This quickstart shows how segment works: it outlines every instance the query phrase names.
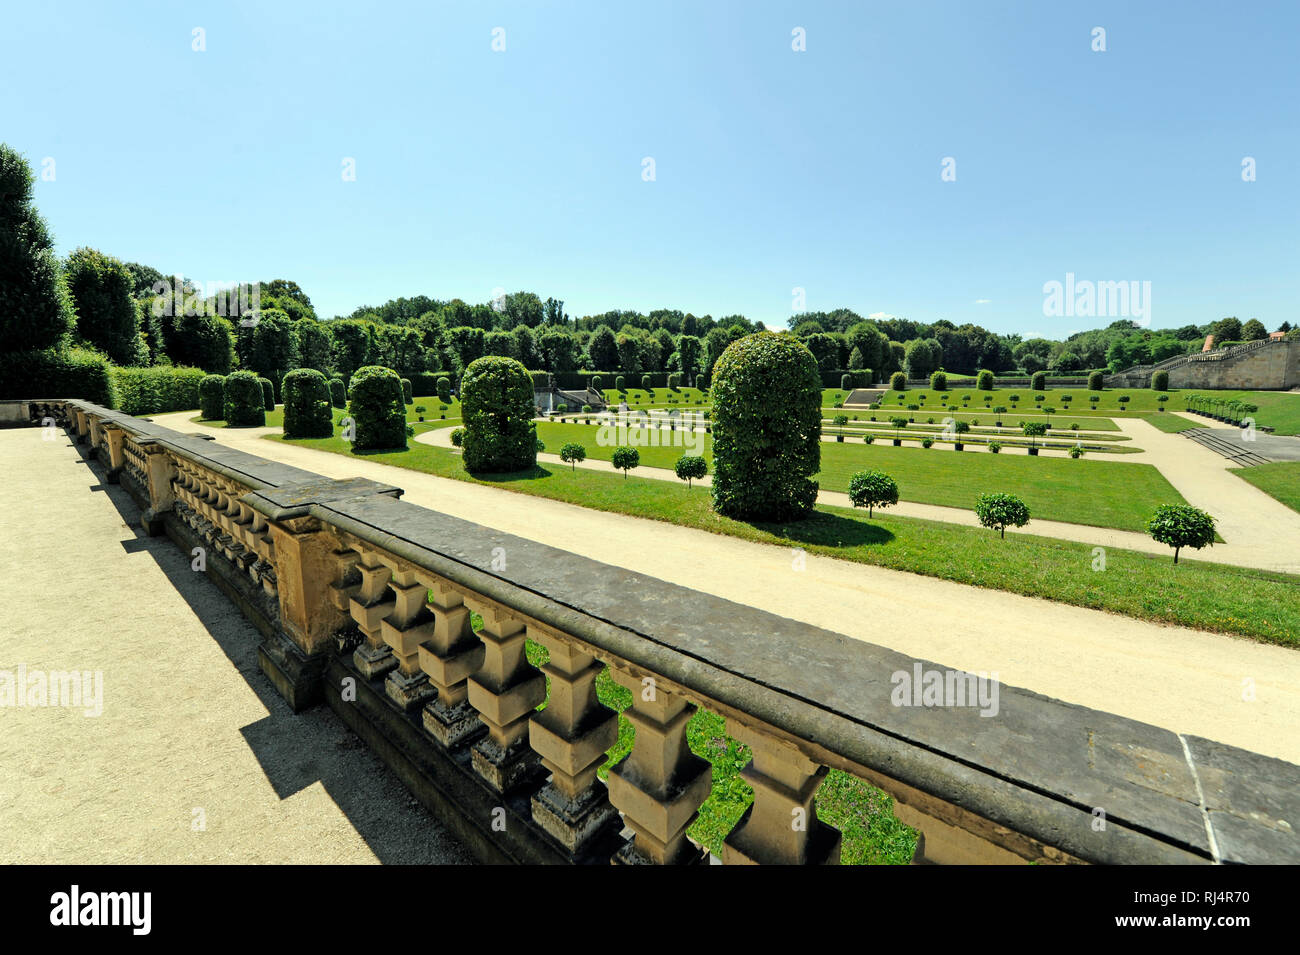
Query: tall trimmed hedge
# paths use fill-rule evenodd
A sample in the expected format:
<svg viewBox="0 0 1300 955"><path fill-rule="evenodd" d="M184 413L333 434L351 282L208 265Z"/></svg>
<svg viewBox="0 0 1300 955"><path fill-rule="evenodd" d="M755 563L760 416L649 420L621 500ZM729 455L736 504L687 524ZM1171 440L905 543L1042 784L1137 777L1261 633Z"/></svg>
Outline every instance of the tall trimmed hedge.
<svg viewBox="0 0 1300 955"><path fill-rule="evenodd" d="M334 378L329 380L328 384L332 402L335 407L342 408L346 407L347 401L347 391L346 386L343 380L339 378Z"/></svg>
<svg viewBox="0 0 1300 955"><path fill-rule="evenodd" d="M330 387L323 374L313 369L296 369L284 376L281 390L284 401L284 436L290 438L309 438L332 437L333 428Z"/></svg>
<svg viewBox="0 0 1300 955"><path fill-rule="evenodd" d="M406 449L405 411L401 379L394 370L379 366L363 366L352 376L349 393L349 414L356 424L352 450L386 449Z"/></svg>
<svg viewBox="0 0 1300 955"><path fill-rule="evenodd" d="M1093 371L1088 376L1088 382L1087 386L1089 390L1095 391L1099 391L1103 390L1104 376L1101 371Z"/></svg>
<svg viewBox="0 0 1300 955"><path fill-rule="evenodd" d="M269 379L261 376L259 380L263 393L264 411L275 411L275 391L273 382Z"/></svg>
<svg viewBox="0 0 1300 955"><path fill-rule="evenodd" d="M117 408L130 415L144 415L200 408L200 386L206 375L202 369L164 366L137 368L112 368L111 373L118 401Z"/></svg>
<svg viewBox="0 0 1300 955"><path fill-rule="evenodd" d="M66 392L73 382L63 379L70 369L84 364L85 358L73 358L68 352L48 353L41 359L31 359L30 354L52 347L74 327L75 313L55 252L53 238L32 201L34 177L25 158L10 146L0 143L0 347L4 362L4 388L12 385L21 389L13 397L74 397L70 394L35 394L29 389L46 387L46 381ZM20 353L29 356L27 360L44 375L44 379L30 376L9 377L10 370L23 368L16 361ZM112 396L106 371L100 380L102 397Z"/></svg>
<svg viewBox="0 0 1300 955"><path fill-rule="evenodd" d="M840 383L840 390L849 391L853 389L853 376L849 374L845 374L841 376Z"/></svg>
<svg viewBox="0 0 1300 955"><path fill-rule="evenodd" d="M407 378L399 378L403 393L404 404L409 405L413 403L413 384L411 380Z"/></svg>
<svg viewBox="0 0 1300 955"><path fill-rule="evenodd" d="M431 372L418 372L409 375L414 396L432 396L437 394L437 385L438 375Z"/></svg>
<svg viewBox="0 0 1300 955"><path fill-rule="evenodd" d="M890 380L890 386L891 390L899 392L906 391L907 383L907 375L903 372L899 371L892 374Z"/></svg>
<svg viewBox="0 0 1300 955"><path fill-rule="evenodd" d="M224 376L218 375L209 375L200 382L200 415L203 420L222 420L224 413Z"/></svg>
<svg viewBox="0 0 1300 955"><path fill-rule="evenodd" d="M255 372L243 370L235 372L226 377L223 385L224 395L224 418L227 425L260 427L265 425L265 410L264 395L260 378Z"/></svg>
<svg viewBox="0 0 1300 955"><path fill-rule="evenodd" d="M1161 369L1153 373L1151 383L1152 391L1168 391L1169 379L1168 371Z"/></svg>
<svg viewBox="0 0 1300 955"><path fill-rule="evenodd" d="M1030 386L1032 391L1043 391L1046 387L1046 372L1038 371L1031 374L1031 382Z"/></svg>
<svg viewBox="0 0 1300 955"><path fill-rule="evenodd" d="M87 349L71 348L39 351L0 352L0 398L9 399L42 398L75 398L90 401L113 409L117 404L117 397L109 363L103 356Z"/></svg>
<svg viewBox="0 0 1300 955"><path fill-rule="evenodd" d="M536 427L533 421L534 395L532 378L522 364L514 359L497 356L487 356L476 360L467 367L462 382L461 409L465 427L463 458L466 470L472 473L521 471L536 465L537 446Z"/></svg>
<svg viewBox="0 0 1300 955"><path fill-rule="evenodd" d="M985 369L978 372L976 378L976 386L977 390L990 391L994 390L994 373L990 370Z"/></svg>
<svg viewBox="0 0 1300 955"><path fill-rule="evenodd" d="M436 384L436 393L441 402L448 403L451 401L450 387L450 380L446 377L438 377Z"/></svg>
<svg viewBox="0 0 1300 955"><path fill-rule="evenodd" d="M714 366L712 383L714 476L711 490L714 507L721 514L739 519L788 520L806 517L812 510L819 486L811 478L820 468L821 380L814 355L794 336L764 332L742 338L728 346Z"/></svg>
<svg viewBox="0 0 1300 955"><path fill-rule="evenodd" d="M930 377L930 388L934 391L947 391L947 375L941 371L934 371Z"/></svg>

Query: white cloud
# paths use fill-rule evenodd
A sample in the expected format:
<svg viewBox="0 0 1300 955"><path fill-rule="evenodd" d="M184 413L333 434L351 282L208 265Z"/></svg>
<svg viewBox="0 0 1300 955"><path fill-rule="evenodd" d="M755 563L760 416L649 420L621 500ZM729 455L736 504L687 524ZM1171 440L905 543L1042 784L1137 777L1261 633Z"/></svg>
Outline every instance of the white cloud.
<svg viewBox="0 0 1300 955"><path fill-rule="evenodd" d="M876 312L869 315L869 319L875 320L892 319L897 317L891 314L882 312Z"/></svg>
<svg viewBox="0 0 1300 955"><path fill-rule="evenodd" d="M992 301L988 299L977 299L974 304L988 304Z"/></svg>

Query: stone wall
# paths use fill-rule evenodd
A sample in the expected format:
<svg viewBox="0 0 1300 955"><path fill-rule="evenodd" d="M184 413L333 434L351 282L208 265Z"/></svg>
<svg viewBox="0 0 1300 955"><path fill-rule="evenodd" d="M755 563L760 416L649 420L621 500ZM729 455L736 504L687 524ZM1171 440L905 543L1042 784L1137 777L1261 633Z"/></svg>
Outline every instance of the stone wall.
<svg viewBox="0 0 1300 955"><path fill-rule="evenodd" d="M1182 389L1231 390L1285 390L1300 386L1300 341L1291 340L1270 343L1238 357L1228 357L1221 360L1192 360L1170 370L1170 387Z"/></svg>

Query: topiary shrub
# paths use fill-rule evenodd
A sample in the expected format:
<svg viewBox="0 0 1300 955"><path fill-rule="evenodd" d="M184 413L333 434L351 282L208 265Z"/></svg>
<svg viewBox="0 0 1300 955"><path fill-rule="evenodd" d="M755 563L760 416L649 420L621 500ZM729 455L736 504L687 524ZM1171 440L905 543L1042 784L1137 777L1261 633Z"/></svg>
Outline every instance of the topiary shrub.
<svg viewBox="0 0 1300 955"><path fill-rule="evenodd" d="M515 359L498 356L486 356L472 362L466 370L462 382L461 407L465 423L464 458L466 470L472 472L514 472L531 468L536 465L537 443L536 425L533 421L534 403L533 379L523 365Z"/></svg>
<svg viewBox="0 0 1300 955"><path fill-rule="evenodd" d="M621 375L617 375L615 381L615 389L624 394L626 392L625 381L625 376Z"/></svg>
<svg viewBox="0 0 1300 955"><path fill-rule="evenodd" d="M1104 374L1100 371L1093 371L1088 376L1088 389L1094 391L1101 391L1103 387Z"/></svg>
<svg viewBox="0 0 1300 955"><path fill-rule="evenodd" d="M687 480L689 490L693 480L704 478L708 474L707 462L703 456L684 455L675 462L674 470L677 477L682 480Z"/></svg>
<svg viewBox="0 0 1300 955"><path fill-rule="evenodd" d="M571 470L576 471L576 463L584 461L586 456L586 451L583 445L571 442L563 444L560 450L560 456L563 461L571 464Z"/></svg>
<svg viewBox="0 0 1300 955"><path fill-rule="evenodd" d="M887 507L898 503L898 486L892 477L878 470L870 470L855 473L851 478L848 487L848 493L854 507L868 506L870 519L873 515L874 506Z"/></svg>
<svg viewBox="0 0 1300 955"><path fill-rule="evenodd" d="M763 332L738 339L728 346L715 364L712 378L714 479L712 483L712 504L719 513L740 519L788 520L804 518L812 511L819 485L810 478L820 469L821 382L815 358L805 345L793 336Z"/></svg>
<svg viewBox="0 0 1300 955"><path fill-rule="evenodd" d="M273 383L268 379L264 377L259 377L259 381L263 395L263 403L265 411L275 411L275 395Z"/></svg>
<svg viewBox="0 0 1300 955"><path fill-rule="evenodd" d="M1005 530L1007 526L1022 527L1030 520L1029 508L1019 498L1009 494L997 493L987 493L979 496L975 503L975 513L982 526L1000 531L1000 537L1005 538Z"/></svg>
<svg viewBox="0 0 1300 955"><path fill-rule="evenodd" d="M413 404L414 399L413 390L413 385L411 380L406 378L400 378L400 381L403 394L404 404L409 405Z"/></svg>
<svg viewBox="0 0 1300 955"><path fill-rule="evenodd" d="M641 380L642 388L651 393L649 397L653 398L652 376L648 374L642 376Z"/></svg>
<svg viewBox="0 0 1300 955"><path fill-rule="evenodd" d="M667 378L667 387L672 390L678 390L682 374L674 372L669 374Z"/></svg>
<svg viewBox="0 0 1300 955"><path fill-rule="evenodd" d="M930 377L930 387L932 391L941 392L946 390L947 382L947 377L945 373L941 371L934 371Z"/></svg>
<svg viewBox="0 0 1300 955"><path fill-rule="evenodd" d="M922 447L928 449L933 445L933 439L929 437L922 438L921 445Z"/></svg>
<svg viewBox="0 0 1300 955"><path fill-rule="evenodd" d="M905 391L907 379L905 373L901 372L896 372L891 375L890 384L891 390L899 392Z"/></svg>
<svg viewBox="0 0 1300 955"><path fill-rule="evenodd" d="M864 443L869 445L873 444L875 439L874 435L868 434L864 436Z"/></svg>
<svg viewBox="0 0 1300 955"><path fill-rule="evenodd" d="M1045 390L1046 384L1046 372L1038 371L1031 374L1031 384L1030 386L1032 391L1041 391Z"/></svg>
<svg viewBox="0 0 1300 955"><path fill-rule="evenodd" d="M1166 370L1161 369L1153 373L1151 383L1152 390L1162 392L1168 389L1169 376Z"/></svg>
<svg viewBox="0 0 1300 955"><path fill-rule="evenodd" d="M406 423L401 378L392 369L372 365L359 368L350 382L348 413L353 420L352 451L383 449L406 449Z"/></svg>
<svg viewBox="0 0 1300 955"><path fill-rule="evenodd" d="M342 379L338 378L333 378L328 383L333 406L339 408L345 408L347 403L346 386Z"/></svg>
<svg viewBox="0 0 1300 955"><path fill-rule="evenodd" d="M205 420L222 420L224 413L224 376L218 375L209 375L200 381L200 417Z"/></svg>
<svg viewBox="0 0 1300 955"><path fill-rule="evenodd" d="M991 441L987 446L989 451L994 454L999 453L1002 448L1001 442Z"/></svg>
<svg viewBox="0 0 1300 955"><path fill-rule="evenodd" d="M1069 458L1076 459L1083 457L1085 453L1084 448L1079 444L1077 444L1070 448L1068 452Z"/></svg>
<svg viewBox="0 0 1300 955"><path fill-rule="evenodd" d="M463 446L463 443L466 429L462 427L454 429L451 433L450 438L452 445L459 448Z"/></svg>
<svg viewBox="0 0 1300 955"><path fill-rule="evenodd" d="M994 386L994 375L992 371L985 369L978 372L976 378L976 384L977 390L988 391L992 391Z"/></svg>
<svg viewBox="0 0 1300 955"><path fill-rule="evenodd" d="M260 427L265 425L265 414L264 397L260 378L253 371L236 371L225 378L223 386L224 396L223 411L227 425Z"/></svg>
<svg viewBox="0 0 1300 955"><path fill-rule="evenodd" d="M845 374L840 377L840 389L847 392L853 389L853 376L849 374Z"/></svg>
<svg viewBox="0 0 1300 955"><path fill-rule="evenodd" d="M1174 548L1174 564L1178 563L1179 551L1184 547L1191 547L1198 550L1207 545L1213 546L1215 531L1215 518L1206 512L1189 505L1159 505L1154 515L1148 522L1147 527L1154 540Z"/></svg>
<svg viewBox="0 0 1300 955"><path fill-rule="evenodd" d="M591 377L590 388L598 392L602 391L604 384L604 380L603 376L599 374L596 374Z"/></svg>
<svg viewBox="0 0 1300 955"><path fill-rule="evenodd" d="M282 380L281 392L284 400L284 414L283 433L286 438L312 438L331 437L333 433L330 387L323 374L313 369L300 368L289 372Z"/></svg>
<svg viewBox="0 0 1300 955"><path fill-rule="evenodd" d="M450 382L448 378L444 377L440 377L437 381L436 386L437 395L440 401L445 403L449 403L451 399L450 388Z"/></svg>
<svg viewBox="0 0 1300 955"><path fill-rule="evenodd" d="M639 466L639 450L629 447L621 446L613 450L612 457L612 463L615 468L623 471L625 479L629 470Z"/></svg>

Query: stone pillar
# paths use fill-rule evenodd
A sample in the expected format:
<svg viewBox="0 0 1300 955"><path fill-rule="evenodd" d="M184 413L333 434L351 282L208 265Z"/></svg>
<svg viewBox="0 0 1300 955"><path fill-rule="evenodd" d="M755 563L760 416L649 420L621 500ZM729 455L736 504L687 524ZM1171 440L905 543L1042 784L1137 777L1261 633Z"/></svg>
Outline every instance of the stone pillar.
<svg viewBox="0 0 1300 955"><path fill-rule="evenodd" d="M77 444L85 444L88 433L88 419L86 413L78 408L73 410Z"/></svg>
<svg viewBox="0 0 1300 955"><path fill-rule="evenodd" d="M423 708L423 720L426 730L446 748L451 748L481 733L483 726L477 713L468 701L468 677L482 666L486 649L472 630L469 610L460 594L441 581L435 581L430 587L429 608L434 618L423 643L418 646L419 665L438 695Z"/></svg>
<svg viewBox="0 0 1300 955"><path fill-rule="evenodd" d="M100 426L100 416L91 414L88 418L88 458L98 458L98 455L102 432Z"/></svg>
<svg viewBox="0 0 1300 955"><path fill-rule="evenodd" d="M151 537L163 533L163 515L172 509L174 502L173 480L176 474L176 468L165 448L153 442L139 442L138 446L145 460L149 506L142 512L141 519L142 526Z"/></svg>
<svg viewBox="0 0 1300 955"><path fill-rule="evenodd" d="M546 699L546 677L528 662L525 655L525 625L492 606L485 606L480 611L484 624L479 636L486 650L482 665L468 680L468 699L488 729L488 735L475 745L472 755L473 768L496 790L503 793L513 790L533 775L540 761L528 744L529 719L534 709Z"/></svg>
<svg viewBox="0 0 1300 955"><path fill-rule="evenodd" d="M353 660L359 671L370 680L383 676L397 666L397 660L383 640L380 623L395 607L395 599L388 588L389 568L383 565L373 552L363 552L359 569L362 580L356 596L350 600L350 614L364 635L365 641L354 653Z"/></svg>
<svg viewBox="0 0 1300 955"><path fill-rule="evenodd" d="M706 855L686 838L686 830L711 790L711 764L690 752L685 731L696 707L683 698L664 691L650 678L644 679L626 670L610 669L615 680L632 692L632 705L624 714L634 726L635 736L632 752L609 771L609 794L612 804L623 813L624 821L635 833L634 840L617 853L614 862L626 864L692 864L705 862Z"/></svg>
<svg viewBox="0 0 1300 955"><path fill-rule="evenodd" d="M117 425L109 423L104 426L105 441L108 453L108 469L105 480L109 483L119 483L121 473L125 465L125 455L124 450L125 432Z"/></svg>
<svg viewBox="0 0 1300 955"><path fill-rule="evenodd" d="M398 666L389 672L385 682L385 691L405 712L417 708L436 692L419 664L419 646L429 635L434 616L426 609L428 587L410 571L394 572L389 585L395 596L395 609L380 623L382 640L390 647Z"/></svg>
<svg viewBox="0 0 1300 955"><path fill-rule="evenodd" d="M529 743L553 777L532 799L532 819L574 855L595 838L620 827L617 812L609 802L607 786L597 778L597 771L618 739L617 712L597 702L595 683L604 665L569 641L539 632L533 638L549 651L549 661L541 669L550 679L550 697L546 709L529 717Z"/></svg>
<svg viewBox="0 0 1300 955"><path fill-rule="evenodd" d="M755 799L725 841L723 857L726 864L804 865L839 864L841 833L817 819L814 801L816 791L828 772L828 768L810 760L793 744L728 719L727 733L752 749L753 758L740 774L754 790Z"/></svg>
<svg viewBox="0 0 1300 955"><path fill-rule="evenodd" d="M350 602L340 605L333 583L337 576L338 562L335 539L316 518L305 517L268 523L275 563L280 619L285 633L305 655L315 655L326 651L335 632L349 622ZM250 536L246 543L254 543L251 515L245 533Z"/></svg>
<svg viewBox="0 0 1300 955"><path fill-rule="evenodd" d="M339 653L350 653L356 649L357 631L355 627L350 628L346 625L351 622L350 609L351 600L360 590L361 576L357 565L361 556L359 552L349 549L338 549L331 554L332 573L328 576L331 581L327 588L329 602L339 612L342 619L335 632L336 648Z"/></svg>

